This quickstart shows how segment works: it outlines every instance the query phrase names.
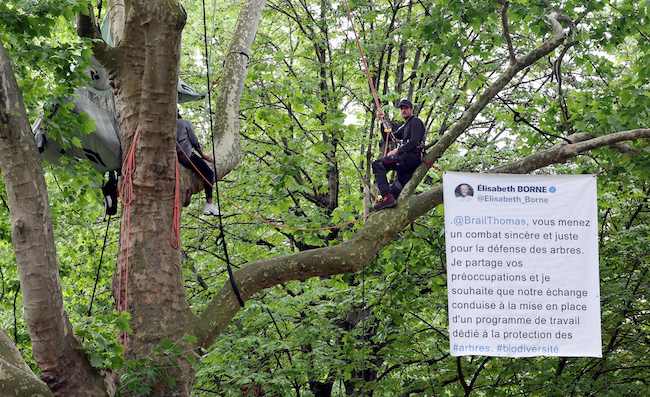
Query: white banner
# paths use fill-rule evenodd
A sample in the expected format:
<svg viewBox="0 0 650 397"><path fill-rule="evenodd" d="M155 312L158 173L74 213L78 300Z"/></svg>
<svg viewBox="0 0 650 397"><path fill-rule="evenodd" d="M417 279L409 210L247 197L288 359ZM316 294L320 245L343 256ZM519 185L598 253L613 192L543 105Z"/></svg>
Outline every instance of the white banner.
<svg viewBox="0 0 650 397"><path fill-rule="evenodd" d="M519 357L532 356L578 356L601 357L600 300L598 266L596 179L593 175L547 176L455 173L447 172L443 177L448 288L450 351L453 356L476 355Z"/></svg>

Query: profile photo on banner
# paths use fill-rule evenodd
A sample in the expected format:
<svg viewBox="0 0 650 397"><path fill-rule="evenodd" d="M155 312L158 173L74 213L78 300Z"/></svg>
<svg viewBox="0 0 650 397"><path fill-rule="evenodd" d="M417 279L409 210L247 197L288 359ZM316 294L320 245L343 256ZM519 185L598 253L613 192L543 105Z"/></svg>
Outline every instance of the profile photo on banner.
<svg viewBox="0 0 650 397"><path fill-rule="evenodd" d="M474 194L474 190L472 186L466 183L462 183L458 185L457 185L454 191L455 195L455 197L462 198L472 198Z"/></svg>

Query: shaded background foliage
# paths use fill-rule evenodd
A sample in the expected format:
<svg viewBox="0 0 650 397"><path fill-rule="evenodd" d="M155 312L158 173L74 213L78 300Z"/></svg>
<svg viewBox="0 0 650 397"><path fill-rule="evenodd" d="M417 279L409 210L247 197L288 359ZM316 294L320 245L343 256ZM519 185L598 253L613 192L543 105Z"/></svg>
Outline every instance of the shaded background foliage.
<svg viewBox="0 0 650 397"><path fill-rule="evenodd" d="M648 216L650 160L647 144L638 143L619 151L607 147L577 158L573 163L546 168L543 173L591 173L598 174L603 358L452 358L448 353L443 216L441 207L420 219L359 274L289 283L269 290L250 301L198 365L196 396L253 394L315 396L344 395L647 395L650 334L648 299L650 258ZM354 233L371 180L369 162L379 155L376 119L342 1L269 0L252 56L241 113L245 156L241 166L222 183L228 241L235 266L254 260L338 243ZM507 11L516 54L524 54L550 32L542 16L555 6L578 23L573 40L508 85L437 164L444 170L481 171L562 142L562 137L578 132L600 134L650 125L649 1L542 1L512 0ZM509 61L501 25L499 1L364 1L350 2L387 114L398 117L390 104L404 96L412 98L428 129L427 142L434 142ZM94 364L100 368L124 368L115 334L126 321L114 313L111 287L118 241L117 221L111 226L92 313L89 309L106 223L101 219L100 177L85 164L71 164L46 168L66 309ZM0 36L13 58L32 121L46 104L69 95L75 87L85 82L82 71L89 59L88 43L74 35L73 17L85 1L10 1L0 4ZM213 219L200 216L198 198L183 216L183 267L188 300L197 311L226 281L224 260L216 242L218 232ZM29 337L24 327L6 205L0 206L1 325L13 334L24 356L29 357ZM201 2L184 1L189 17L184 36L181 78L205 92ZM211 69L216 82L240 4L235 1L207 1ZM209 141L206 103L185 104L181 112L196 125L203 142ZM74 145L73 131L84 119L63 110L54 133ZM423 187L440 181L439 171L431 172Z"/></svg>

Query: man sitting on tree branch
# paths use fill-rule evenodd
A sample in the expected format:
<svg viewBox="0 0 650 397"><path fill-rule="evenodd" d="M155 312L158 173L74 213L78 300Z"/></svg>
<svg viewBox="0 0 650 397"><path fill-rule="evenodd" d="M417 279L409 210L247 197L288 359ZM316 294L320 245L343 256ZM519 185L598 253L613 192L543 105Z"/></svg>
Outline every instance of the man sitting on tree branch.
<svg viewBox="0 0 650 397"><path fill-rule="evenodd" d="M397 148L391 150L383 157L372 163L373 172L381 198L374 206L374 210L379 210L396 206L398 196L402 189L411 178L415 170L420 164L422 160L422 153L424 146L425 128L421 119L413 115L413 104L407 99L402 99L397 105L400 109L400 114L404 119L404 123L392 133L384 130L383 145L387 145L392 137L399 141ZM386 174L390 170L395 170L397 175L395 181L389 185Z"/></svg>
<svg viewBox="0 0 650 397"><path fill-rule="evenodd" d="M208 162L213 162L212 157L207 154L203 153L201 146L195 134L191 123L182 119L180 112L177 111L177 122L176 145L178 160L180 164L197 174L201 179L204 187L206 198L206 203L203 212L206 215L218 215L218 208L212 203L213 187L215 175ZM199 156L194 152L199 152Z"/></svg>

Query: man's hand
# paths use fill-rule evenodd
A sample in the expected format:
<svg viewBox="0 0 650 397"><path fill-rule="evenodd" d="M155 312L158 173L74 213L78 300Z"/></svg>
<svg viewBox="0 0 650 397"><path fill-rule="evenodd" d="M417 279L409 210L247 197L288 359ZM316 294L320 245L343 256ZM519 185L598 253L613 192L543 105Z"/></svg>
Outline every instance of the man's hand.
<svg viewBox="0 0 650 397"><path fill-rule="evenodd" d="M209 162L213 162L213 159L211 155L204 153L202 153L202 155L203 159Z"/></svg>
<svg viewBox="0 0 650 397"><path fill-rule="evenodd" d="M387 156L397 156L398 154L398 149L394 149L390 151L387 154Z"/></svg>

